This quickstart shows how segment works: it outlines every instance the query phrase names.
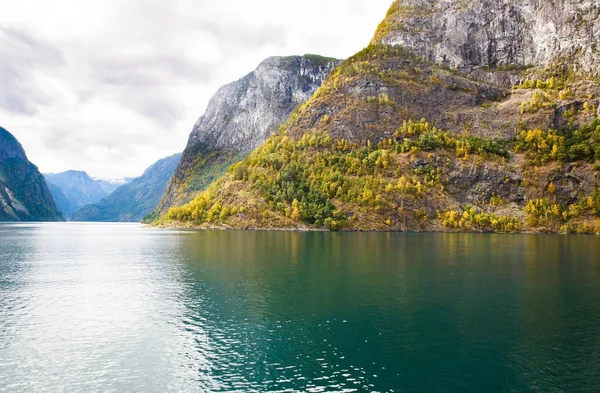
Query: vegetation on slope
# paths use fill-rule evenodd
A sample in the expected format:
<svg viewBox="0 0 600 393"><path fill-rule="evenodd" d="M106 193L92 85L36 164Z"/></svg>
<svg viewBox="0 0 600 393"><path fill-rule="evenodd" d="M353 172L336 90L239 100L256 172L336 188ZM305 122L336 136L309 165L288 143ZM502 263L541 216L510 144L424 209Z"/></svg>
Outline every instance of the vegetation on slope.
<svg viewBox="0 0 600 393"><path fill-rule="evenodd" d="M307 132L298 140L290 137L284 129L244 160L232 167L227 176L220 179L207 191L185 206L171 209L160 223L186 222L194 226L250 227L267 228L323 228L337 230L442 230L511 232L537 228L541 230L595 232L599 224L592 217L600 217L598 206L599 189L580 203L566 208L550 201L555 191L550 187L540 198L527 204L526 217L513 211L505 216L507 202L495 194L488 195L478 206L461 205L451 194L452 171L456 164L505 166L509 151L497 142L464 135L456 136L440 130L423 120L419 122L405 122L396 132L393 138L381 142L377 145L352 143L346 140L335 140L325 133L318 131Z"/></svg>
<svg viewBox="0 0 600 393"><path fill-rule="evenodd" d="M280 131L189 204L172 209L156 223L163 225L180 225L196 227L265 228L296 228L344 230L489 231L501 232L534 231L600 233L598 202L598 126L594 82L564 72L546 77L546 70L526 71L522 83L506 90L467 77L416 58L401 48L382 45L371 45L338 67L311 100L296 110ZM515 75L524 71L510 70ZM413 121L422 117L429 120Z"/></svg>
<svg viewBox="0 0 600 393"><path fill-rule="evenodd" d="M553 130L543 131L539 129L522 131L517 138L515 149L518 152L525 152L532 164L542 165L552 160L564 163L580 161L594 162L600 159L600 120L596 118L590 124L579 127L569 127L561 132Z"/></svg>
<svg viewBox="0 0 600 393"><path fill-rule="evenodd" d="M167 184L166 190L161 197L156 210L144 217L144 222L149 223L157 219L163 211L168 211L169 207L181 205L191 200L200 192L205 190L216 180L220 177L226 174L229 167L236 162L240 160L241 156L230 151L187 148L183 154L179 164Z"/></svg>

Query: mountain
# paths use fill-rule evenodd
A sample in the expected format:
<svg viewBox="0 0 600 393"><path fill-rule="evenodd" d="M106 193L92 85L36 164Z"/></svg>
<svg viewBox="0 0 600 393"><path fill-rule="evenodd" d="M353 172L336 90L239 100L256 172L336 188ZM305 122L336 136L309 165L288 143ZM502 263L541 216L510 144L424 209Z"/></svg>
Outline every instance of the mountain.
<svg viewBox="0 0 600 393"><path fill-rule="evenodd" d="M43 177L39 172L37 167L29 161L23 148L16 138L6 130L0 127L0 221L63 221L64 219L57 209Z"/></svg>
<svg viewBox="0 0 600 393"><path fill-rule="evenodd" d="M86 172L72 170L56 174L43 174L49 186L57 205L64 216L70 220L72 215L83 206L98 202L108 196L123 184L126 184L126 180L116 180L94 179L89 176Z"/></svg>
<svg viewBox="0 0 600 393"><path fill-rule="evenodd" d="M127 184L123 185L107 197L95 204L84 206L74 214L73 221L121 222L139 222L147 215L153 212L165 191L167 184L179 162L182 154L177 154L159 161L147 169L141 177L132 180Z"/></svg>
<svg viewBox="0 0 600 393"><path fill-rule="evenodd" d="M155 222L159 225L201 227L329 229L346 230L408 231L556 232L600 233L600 82L599 78L600 6L589 0L526 1L492 0L473 2L422 0L401 0L393 4L369 46L337 67L310 100L291 115L279 131L186 205L172 209Z"/></svg>
<svg viewBox="0 0 600 393"><path fill-rule="evenodd" d="M92 177L92 180L99 183L101 187L108 195L112 194L115 190L124 185L132 181L134 178L111 179Z"/></svg>
<svg viewBox="0 0 600 393"><path fill-rule="evenodd" d="M65 218L70 219L72 212L72 208L71 204L69 200L58 186L51 183L46 182L48 188L52 196L56 206L58 210Z"/></svg>
<svg viewBox="0 0 600 393"><path fill-rule="evenodd" d="M171 207L188 202L216 178L223 174L231 164L263 143L287 118L294 108L308 100L337 64L338 60L312 55L288 57L273 57L265 60L254 71L237 81L222 87L218 91L211 99L205 113L195 124L180 162L159 205L157 212L164 213Z"/></svg>

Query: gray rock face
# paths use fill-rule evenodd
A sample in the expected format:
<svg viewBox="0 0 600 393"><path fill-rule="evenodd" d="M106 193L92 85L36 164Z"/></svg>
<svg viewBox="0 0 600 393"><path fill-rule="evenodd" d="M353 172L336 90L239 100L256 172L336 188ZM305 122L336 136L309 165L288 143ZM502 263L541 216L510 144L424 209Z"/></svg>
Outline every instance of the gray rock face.
<svg viewBox="0 0 600 393"><path fill-rule="evenodd" d="M304 56L302 57L272 57L262 62L256 70L236 82L223 86L212 98L205 113L196 123L189 139L188 147L201 145L211 149L224 150L241 153L253 150L265 141L287 117L294 108L308 100L338 63L336 60L314 56Z"/></svg>
<svg viewBox="0 0 600 393"><path fill-rule="evenodd" d="M180 162L159 205L158 212L165 212L169 207L183 204L189 201L227 168L238 157L255 149L274 133L296 107L309 99L338 64L338 60L311 55L301 56L268 58L259 65L256 70L237 81L220 88L210 101L205 113L195 124Z"/></svg>
<svg viewBox="0 0 600 393"><path fill-rule="evenodd" d="M398 0L393 6L386 20L374 38L374 42L403 46L433 62L453 67L550 65L557 58L574 55L577 69L598 76L600 62L600 3L594 0L482 0L478 1L436 0Z"/></svg>

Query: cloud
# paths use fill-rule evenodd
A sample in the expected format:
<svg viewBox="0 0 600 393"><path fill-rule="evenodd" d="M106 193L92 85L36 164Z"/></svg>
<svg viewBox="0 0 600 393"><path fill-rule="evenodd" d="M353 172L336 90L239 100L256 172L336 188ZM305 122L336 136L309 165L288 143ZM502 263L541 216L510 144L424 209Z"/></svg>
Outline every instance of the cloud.
<svg viewBox="0 0 600 393"><path fill-rule="evenodd" d="M221 85L234 81L251 71L268 56L312 53L340 57L351 55L366 45L380 20L384 17L391 0L306 0L301 3L288 0L264 0L260 1L230 0L219 2L203 0L77 0L22 0L3 5L0 27L0 124L14 133L23 144L31 160L44 171L55 172L70 169L84 170L95 176L108 177L136 176L155 161L183 149L194 122L203 113L210 98Z"/></svg>
<svg viewBox="0 0 600 393"><path fill-rule="evenodd" d="M28 115L36 114L38 105L50 102L52 98L36 87L35 78L35 72L42 70L46 72L51 72L58 67L64 66L65 62L61 52L57 49L35 38L24 31L0 26L0 107L11 112Z"/></svg>

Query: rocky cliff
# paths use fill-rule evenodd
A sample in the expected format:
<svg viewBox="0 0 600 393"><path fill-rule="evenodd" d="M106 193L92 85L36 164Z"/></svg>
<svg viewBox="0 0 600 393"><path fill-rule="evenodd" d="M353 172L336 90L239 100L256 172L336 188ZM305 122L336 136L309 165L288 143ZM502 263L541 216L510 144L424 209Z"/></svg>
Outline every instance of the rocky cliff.
<svg viewBox="0 0 600 393"><path fill-rule="evenodd" d="M404 0L395 2L373 39L373 43L402 46L411 52L437 64L458 68L481 67L547 66L560 58L570 58L576 69L600 75L600 50L597 46L600 29L600 4L591 0L527 0L523 1L503 0L456 1L452 0Z"/></svg>
<svg viewBox="0 0 600 393"><path fill-rule="evenodd" d="M60 221L65 220L57 210L43 177L39 172L36 166L29 162L22 146L8 131L0 127L0 221Z"/></svg>
<svg viewBox="0 0 600 393"><path fill-rule="evenodd" d="M181 154L177 154L170 157L160 160L147 169L143 175L120 187L107 197L97 203L84 206L74 214L73 221L110 222L139 222L147 215L153 212L157 206L166 188L167 182L171 177L181 158Z"/></svg>
<svg viewBox="0 0 600 393"><path fill-rule="evenodd" d="M292 114L278 132L190 203L171 211L160 220L163 224L203 227L266 228L323 228L349 230L458 231L532 231L600 233L600 83L598 79L598 5L589 1L452 1L402 0L394 3L370 45L337 67L311 99Z"/></svg>
<svg viewBox="0 0 600 393"><path fill-rule="evenodd" d="M294 108L307 101L339 62L333 59L310 55L289 57L273 57L265 60L254 71L237 81L222 87L211 99L204 115L200 117L194 126L181 160L160 203L158 211L165 212L169 207L187 202L225 171L235 160L259 146L284 122Z"/></svg>

